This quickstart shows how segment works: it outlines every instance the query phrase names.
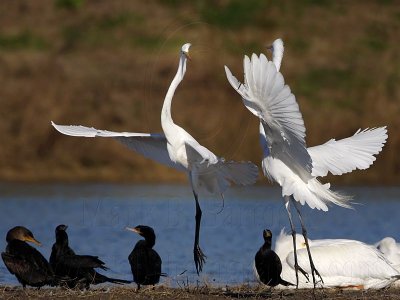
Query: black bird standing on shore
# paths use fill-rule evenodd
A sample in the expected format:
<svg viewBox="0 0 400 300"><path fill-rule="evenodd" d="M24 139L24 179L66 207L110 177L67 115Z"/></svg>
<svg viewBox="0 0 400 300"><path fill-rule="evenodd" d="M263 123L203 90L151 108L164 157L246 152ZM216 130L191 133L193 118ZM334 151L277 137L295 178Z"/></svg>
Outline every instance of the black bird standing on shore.
<svg viewBox="0 0 400 300"><path fill-rule="evenodd" d="M15 275L19 282L22 284L24 289L27 285L39 288L45 285L50 285L52 286L57 285L57 281L55 277L52 269L49 263L41 253L26 242L31 242L41 246L40 242L36 240L31 231L22 226L16 226L8 231L6 238L7 244L6 251L1 253L3 261L10 273Z"/></svg>
<svg viewBox="0 0 400 300"><path fill-rule="evenodd" d="M66 230L68 226L64 225L57 226L55 231L56 241L53 245L50 259L50 263L56 275L69 279L66 283L68 287L72 288L76 287L89 289L90 284L98 284L108 282L120 284L131 283L131 281L129 281L118 279L110 278L97 272L94 268L100 268L104 270L108 269L103 261L100 260L97 256L83 255L78 255L69 247L68 236Z"/></svg>
<svg viewBox="0 0 400 300"><path fill-rule="evenodd" d="M259 277L260 281L269 286L273 287L279 284L286 286L295 285L286 281L281 278L280 275L282 271L282 265L279 256L271 249L272 241L272 232L267 229L263 231L264 244L261 247L256 254L255 259L255 265L257 273Z"/></svg>
<svg viewBox="0 0 400 300"><path fill-rule="evenodd" d="M128 227L125 229L132 231L141 235L144 239L137 242L134 248L130 254L128 258L129 262L130 263L134 281L137 285L139 290L141 285L154 285L158 283L160 279L160 276L165 276L167 274L161 273L161 269L162 261L160 257L156 251L152 249L155 244L156 237L154 231L151 227L143 225L139 225L133 228Z"/></svg>

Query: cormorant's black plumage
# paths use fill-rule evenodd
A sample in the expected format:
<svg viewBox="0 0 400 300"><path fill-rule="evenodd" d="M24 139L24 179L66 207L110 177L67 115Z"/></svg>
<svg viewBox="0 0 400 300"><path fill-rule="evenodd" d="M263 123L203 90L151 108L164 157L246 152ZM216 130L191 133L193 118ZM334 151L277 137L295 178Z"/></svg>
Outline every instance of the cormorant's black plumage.
<svg viewBox="0 0 400 300"><path fill-rule="evenodd" d="M127 228L127 229L135 232L144 237L145 239L137 242L134 248L130 254L128 258L131 268L134 282L138 285L138 289L140 289L140 285L154 285L158 283L160 279L160 276L166 276L161 271L162 260L156 251L152 249L155 244L156 237L153 229L148 226L140 225L133 228Z"/></svg>
<svg viewBox="0 0 400 300"><path fill-rule="evenodd" d="M280 275L282 271L282 265L279 256L271 249L272 239L272 234L270 230L264 230L263 233L264 243L261 247L256 254L255 259L255 265L260 281L269 286L273 287L279 284L286 286L293 284L286 281L281 278Z"/></svg>
<svg viewBox="0 0 400 300"><path fill-rule="evenodd" d="M100 260L97 256L83 255L78 255L69 247L68 236L66 231L67 227L66 225L58 225L55 231L56 237L56 241L53 245L50 259L50 263L53 268L56 275L64 278L68 278L67 285L72 288L77 287L84 287L89 288L90 284L96 284L108 282L121 284L124 283L130 283L130 281L110 278L97 272L94 268L100 268L104 270L108 269L103 261Z"/></svg>
<svg viewBox="0 0 400 300"><path fill-rule="evenodd" d="M28 285L39 288L45 285L49 285L53 286L57 284L57 281L49 263L41 253L27 243L28 242L32 242L41 245L34 237L31 231L22 226L16 226L8 231L6 239L7 243L6 251L1 253L3 261L10 273L15 275L24 288Z"/></svg>

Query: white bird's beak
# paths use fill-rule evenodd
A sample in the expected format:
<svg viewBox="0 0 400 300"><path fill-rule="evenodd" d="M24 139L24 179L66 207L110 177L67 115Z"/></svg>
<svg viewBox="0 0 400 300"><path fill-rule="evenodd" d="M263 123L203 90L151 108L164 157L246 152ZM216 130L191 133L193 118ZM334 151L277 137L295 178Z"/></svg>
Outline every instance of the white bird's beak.
<svg viewBox="0 0 400 300"><path fill-rule="evenodd" d="M183 53L187 58L188 60L192 60L191 55L190 57L189 52L185 51L183 51Z"/></svg>

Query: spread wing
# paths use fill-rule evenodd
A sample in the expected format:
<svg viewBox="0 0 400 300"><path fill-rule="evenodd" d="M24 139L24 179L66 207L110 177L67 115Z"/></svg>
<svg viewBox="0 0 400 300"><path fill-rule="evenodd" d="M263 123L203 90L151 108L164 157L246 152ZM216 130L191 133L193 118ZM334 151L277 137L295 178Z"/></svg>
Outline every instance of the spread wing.
<svg viewBox="0 0 400 300"><path fill-rule="evenodd" d="M130 149L148 158L165 165L180 170L184 170L184 168L170 159L167 148L167 142L166 137L162 134L139 133L121 132L115 132L104 130L99 130L92 127L77 126L71 125L72 126L58 125L52 122L52 126L61 133L66 135L78 137L106 137L113 138L125 145Z"/></svg>
<svg viewBox="0 0 400 300"><path fill-rule="evenodd" d="M245 84L240 83L232 74L229 69L225 66L226 75L230 83L242 97L246 107L261 120L265 133L270 155L281 160L306 182L311 178L312 162L311 158L307 151L305 141L305 129L303 119L294 95L291 92L289 86L285 85L284 79L281 73L277 71L276 66L262 54L258 57L253 53L251 60L246 56L244 60Z"/></svg>
<svg viewBox="0 0 400 300"><path fill-rule="evenodd" d="M376 159L374 155L378 154L382 149L388 137L386 127L381 127L372 129L358 130L353 136L336 141L333 138L324 144L317 146L308 148L308 151L312 159L313 165L312 176L326 176L328 172L332 173L334 175L340 175L359 169L363 170L368 168Z"/></svg>

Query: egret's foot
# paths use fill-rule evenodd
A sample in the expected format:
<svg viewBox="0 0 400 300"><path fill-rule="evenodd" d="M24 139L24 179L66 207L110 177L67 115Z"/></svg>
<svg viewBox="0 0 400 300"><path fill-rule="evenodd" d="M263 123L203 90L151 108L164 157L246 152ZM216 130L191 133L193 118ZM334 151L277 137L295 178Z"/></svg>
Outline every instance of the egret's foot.
<svg viewBox="0 0 400 300"><path fill-rule="evenodd" d="M309 282L309 276L307 272L303 270L300 266L298 266L298 270L302 273L305 278L306 278L307 282Z"/></svg>
<svg viewBox="0 0 400 300"><path fill-rule="evenodd" d="M314 274L319 277L319 280L314 284L321 283L323 284L324 282L322 277L316 268L314 266L313 270Z"/></svg>
<svg viewBox="0 0 400 300"><path fill-rule="evenodd" d="M207 257L204 254L201 249L199 245L195 245L194 250L194 258L197 274L199 275L200 272L202 272L203 264L204 264Z"/></svg>
<svg viewBox="0 0 400 300"><path fill-rule="evenodd" d="M310 264L310 265L312 273L314 288L315 288L318 283L322 283L323 284L324 282L322 278L322 277L319 272L315 267L313 262L311 259ZM319 279L317 282L316 277L317 275L319 278Z"/></svg>

